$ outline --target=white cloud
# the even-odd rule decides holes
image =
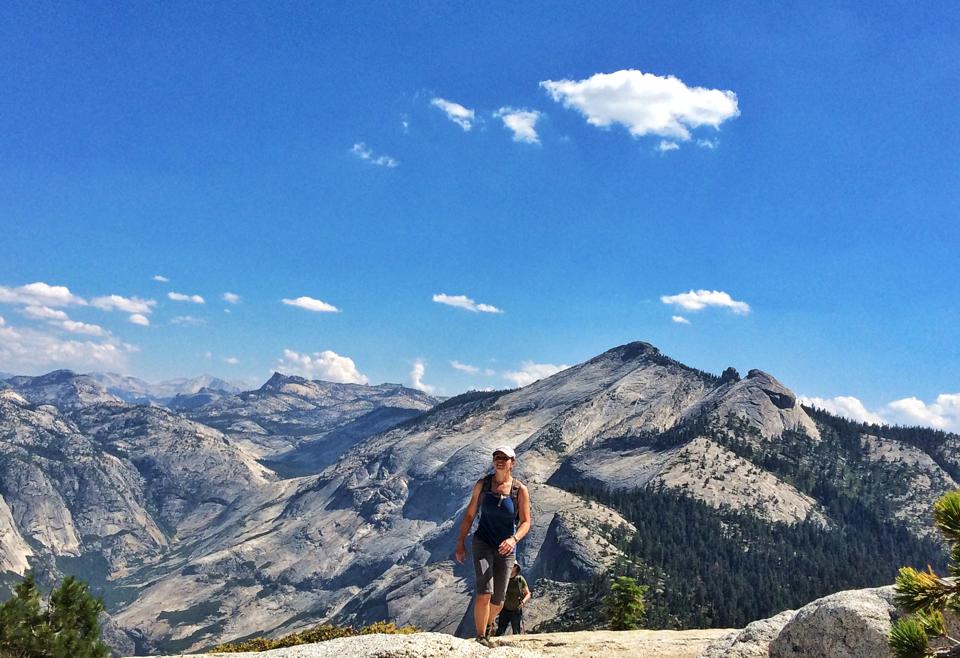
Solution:
[[[868,410],[858,398],[850,396],[840,396],[828,399],[816,397],[800,397],[801,402],[806,405],[818,407],[832,413],[858,421],[878,424],[901,425],[912,426],[917,425],[955,432],[960,432],[960,393],[938,395],[935,401],[928,404],[914,396],[893,401],[874,411]]]
[[[170,300],[177,301],[189,302],[197,304],[204,304],[205,302],[204,298],[199,295],[189,295],[176,292],[169,292],[167,296]]]
[[[224,358],[224,360],[227,364],[234,365],[238,364],[240,360],[236,357],[231,357],[233,356]]]
[[[289,299],[285,298],[280,301],[284,304],[315,312],[330,312],[335,313],[341,311],[337,307],[317,299],[306,296],[302,296],[295,299]]]
[[[665,140],[661,140],[657,148],[657,150],[662,153],[670,151],[679,150],[680,146],[676,142]]]
[[[0,318],[0,327],[1,327],[5,326],[6,322],[4,318],[1,315]]]
[[[437,97],[431,100],[431,105],[438,108],[443,111],[450,120],[459,125],[466,131],[470,131],[476,118],[474,110],[467,108],[460,104]]]
[[[377,155],[362,142],[359,142],[352,145],[351,152],[360,159],[374,165],[390,168],[394,168],[398,166],[398,161],[387,155]]]
[[[66,286],[54,286],[41,282],[36,282],[14,288],[0,286],[0,303],[21,304],[36,306],[53,306],[86,305],[86,300],[72,294]]]
[[[751,309],[746,302],[733,300],[728,293],[720,291],[710,291],[701,289],[669,296],[661,296],[661,301],[668,305],[676,305],[687,311],[696,312],[708,307],[719,307],[728,308],[736,314],[748,314]]]
[[[67,320],[68,316],[65,312],[52,309],[46,306],[27,306],[22,311],[24,315],[32,319],[45,320]]]
[[[833,414],[848,418],[860,422],[879,424],[886,422],[880,415],[869,411],[858,398],[851,396],[838,396],[828,399],[817,397],[800,397],[800,402],[805,405],[819,408]]]
[[[569,365],[540,364],[526,361],[521,364],[520,370],[516,371],[511,371],[503,373],[503,377],[514,384],[517,387],[522,387],[555,374],[570,367]]]
[[[204,358],[207,359],[212,359],[213,354],[209,351],[206,351],[204,354]]]
[[[159,282],[166,283],[170,281],[170,279],[162,275],[157,274],[152,277],[153,280]]]
[[[239,295],[231,292],[223,292],[222,299],[228,303],[232,304],[236,304],[240,302],[241,298]]]
[[[705,125],[717,128],[725,121],[739,115],[737,95],[732,91],[688,86],[674,76],[660,76],[635,70],[621,70],[609,74],[599,73],[582,80],[547,80],[540,83],[553,99],[566,107],[579,111],[592,126],[603,127],[621,123],[635,137],[651,134],[675,140],[685,141],[691,138],[690,130]]]
[[[915,397],[906,398],[892,402],[887,405],[888,411],[887,415],[900,424],[911,425],[919,424],[947,431],[960,432],[960,393],[954,394],[939,394],[935,402],[928,404]]]
[[[282,358],[278,360],[278,371],[304,376],[309,379],[320,379],[333,382],[367,384],[369,380],[366,376],[359,372],[352,358],[340,355],[330,350],[316,352],[312,355],[298,353],[289,349],[285,349]]]
[[[143,326],[149,326],[150,324],[149,319],[145,316],[141,314],[133,314],[129,316],[129,320],[131,323]]]
[[[414,363],[410,373],[410,381],[412,387],[428,394],[432,394],[435,390],[434,386],[424,383],[423,379],[426,369],[425,364],[422,359],[417,359]]]
[[[70,320],[65,320],[57,325],[62,327],[66,330],[72,333],[78,333],[100,337],[110,335],[107,331],[98,325]]]
[[[538,135],[535,129],[535,125],[542,115],[538,110],[516,109],[509,107],[501,107],[494,115],[502,120],[505,126],[513,132],[513,141],[535,144],[539,144],[539,140]]]
[[[689,320],[682,316],[678,315],[674,315],[670,317],[674,323],[690,325],[691,323]]]
[[[0,361],[5,367],[14,371],[28,373],[48,370],[61,367],[81,370],[90,369],[108,369],[120,371],[126,370],[126,354],[137,348],[116,343],[112,340],[102,341],[67,339],[46,332],[9,326],[0,322]]]
[[[475,374],[480,372],[480,368],[472,365],[461,363],[457,360],[453,360],[449,363],[454,369],[471,374]]]
[[[495,313],[503,313],[503,310],[489,304],[479,303],[464,295],[456,295],[452,296],[441,293],[439,294],[434,294],[432,298],[434,302],[451,306],[467,310],[472,312]]]
[[[706,148],[711,150],[715,150],[719,145],[719,140],[715,139],[697,139],[697,145],[702,148]]]
[[[91,302],[92,305],[100,309],[109,311],[116,310],[132,314],[149,314],[156,304],[156,300],[146,300],[135,297],[127,298],[116,294],[94,298]]]
[[[176,316],[170,320],[170,324],[182,326],[197,326],[205,324],[206,320],[189,315],[184,315],[182,316]]]

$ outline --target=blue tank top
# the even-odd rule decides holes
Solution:
[[[480,515],[479,524],[474,536],[495,549],[505,540],[513,535],[516,530],[515,521],[517,512],[513,499],[509,493],[503,495],[487,489],[485,482],[480,497]]]

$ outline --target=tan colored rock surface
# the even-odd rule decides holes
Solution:
[[[605,631],[531,634],[517,636],[505,636],[494,641],[501,647],[516,647],[535,651],[537,655],[576,658],[694,658],[710,644],[734,632],[730,629],[696,629],[698,630],[674,631],[667,630]]]

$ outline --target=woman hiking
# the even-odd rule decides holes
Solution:
[[[478,527],[472,538],[472,552],[476,578],[476,592],[474,616],[478,642],[490,646],[490,626],[503,607],[508,581],[515,563],[515,551],[520,540],[528,533],[531,523],[529,493],[527,487],[513,477],[512,473],[516,460],[515,451],[510,446],[502,445],[493,450],[493,473],[477,481],[472,490],[471,497],[461,524],[455,554],[456,562],[463,563],[466,557],[465,540],[479,509],[480,517]]]

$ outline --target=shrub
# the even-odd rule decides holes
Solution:
[[[388,634],[412,634],[420,630],[412,626],[398,627],[393,623],[380,621],[358,629],[348,626],[344,627],[326,624],[316,626],[306,631],[285,636],[274,640],[262,637],[238,643],[230,643],[218,645],[210,650],[214,653],[231,653],[251,651],[263,651],[305,644],[316,643],[343,637],[381,633]]]

